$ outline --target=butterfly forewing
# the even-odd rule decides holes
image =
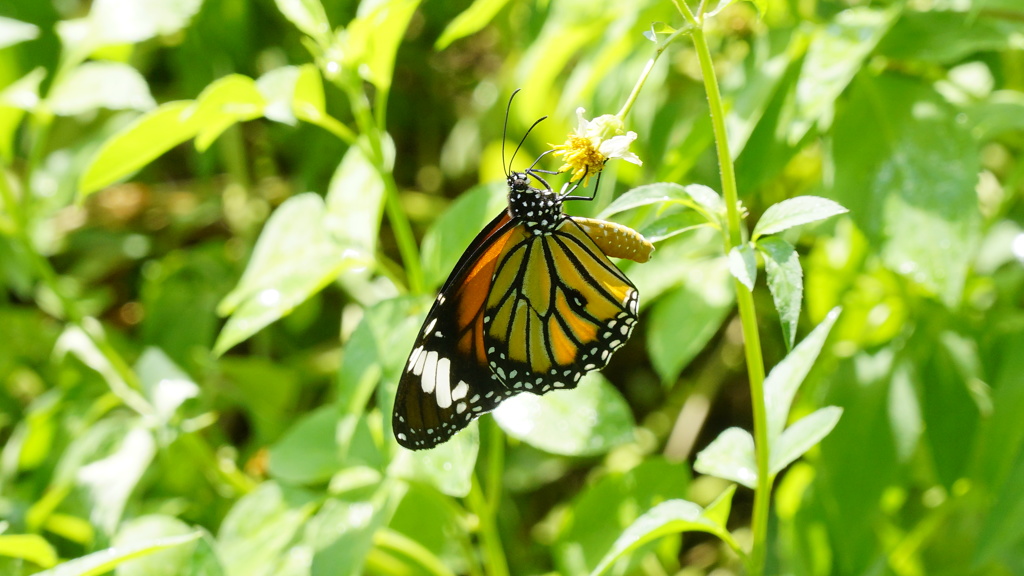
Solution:
[[[498,256],[517,228],[509,224],[509,217],[504,213],[492,221],[475,239],[454,269],[428,314],[399,382],[392,422],[395,435],[400,444],[411,449],[426,449],[445,441],[480,414],[490,411],[510,392],[493,378],[486,361],[483,334],[483,312]]]

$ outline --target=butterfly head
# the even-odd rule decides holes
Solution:
[[[513,219],[522,223],[531,234],[542,234],[547,233],[555,229],[564,217],[562,209],[563,197],[548,187],[541,189],[530,185],[529,173],[512,172],[507,180],[509,189],[508,194],[509,214]]]

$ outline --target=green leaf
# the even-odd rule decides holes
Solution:
[[[794,423],[783,432],[776,443],[771,447],[769,468],[770,474],[774,476],[817,444],[830,433],[838,422],[843,412],[842,407],[828,406],[820,409]]]
[[[774,449],[777,440],[782,433],[796,392],[817,358],[827,337],[839,315],[841,309],[837,308],[829,312],[825,319],[778,364],[771,371],[764,382],[769,444]]]
[[[275,0],[278,10],[297,28],[322,46],[328,46],[331,40],[331,26],[325,10],[320,0]]]
[[[1021,497],[1020,486],[1024,485],[1024,449],[1019,449],[1007,477],[993,491],[994,500],[981,528],[978,537],[979,544],[975,554],[975,564],[980,565],[1000,554],[1013,554],[1024,533],[1024,498]]]
[[[117,567],[116,576],[220,576],[223,572],[213,554],[209,553],[208,534],[200,531],[200,538],[180,545],[159,550],[147,555],[125,561]],[[127,520],[120,528],[113,542],[114,548],[123,548],[167,538],[195,536],[195,529],[178,519],[170,516],[151,514]]]
[[[200,392],[199,386],[159,348],[147,347],[136,364],[135,369],[146,396],[163,426],[169,424],[182,404],[187,400],[198,396]]]
[[[314,576],[360,576],[369,551],[374,547],[374,535],[392,515],[392,502],[382,502],[380,496],[370,500],[347,501],[336,498],[328,499],[322,508],[307,524],[306,539],[315,550],[311,565],[307,565],[305,557],[306,551],[302,551],[299,573]]]
[[[55,114],[68,116],[91,112],[101,108],[117,110],[149,110],[156,107],[145,79],[136,69],[126,64],[114,62],[85,62],[74,69],[57,84],[53,88],[47,100],[49,107]]]
[[[732,500],[736,490],[736,484],[731,484],[705,508],[703,516],[716,524],[724,530],[726,530],[731,509]]]
[[[978,144],[971,135],[966,124],[957,120],[957,112],[928,85],[902,76],[883,75],[856,82],[847,108],[836,119],[834,142],[835,173],[834,196],[847,208],[860,229],[864,231],[889,268],[909,278],[951,306],[960,301],[975,248],[980,240],[981,219],[975,187],[980,169]]]
[[[778,312],[783,334],[787,349],[791,349],[794,343],[800,314],[803,291],[803,273],[797,252],[791,244],[778,237],[766,237],[757,241],[757,246],[764,256],[767,282]]]
[[[628,210],[647,205],[668,203],[677,203],[700,209],[714,222],[718,223],[720,216],[724,211],[724,204],[719,194],[706,186],[695,184],[684,186],[674,183],[657,183],[637,187],[628,191],[617,198],[596,217],[606,219],[615,214]]]
[[[218,308],[219,314],[231,316],[218,337],[214,350],[216,354],[221,354],[269,324],[288,314],[297,306],[327,285],[346,269],[369,264],[355,249],[342,247],[333,241],[325,225],[325,207],[322,199],[312,192],[288,198],[269,219],[256,244],[250,261],[237,287],[223,299]]]
[[[817,124],[822,132],[831,124],[835,102],[861,68],[865,60],[892,25],[899,11],[898,7],[882,10],[858,7],[842,11],[827,23],[818,28],[811,39],[795,89],[794,118],[788,121],[788,145],[795,146],[802,140],[812,126]]]
[[[1013,90],[1000,90],[994,92],[981,102],[973,103],[965,110],[970,121],[972,134],[978,140],[983,142],[1006,133],[1024,130],[1024,93]]]
[[[479,450],[479,436],[477,422],[472,422],[469,426],[444,443],[428,450],[411,451],[400,449],[387,470],[390,475],[417,481],[434,487],[443,494],[460,498],[468,495],[472,485],[472,477]]]
[[[86,490],[90,504],[90,520],[109,534],[113,533],[120,521],[126,505],[131,494],[156,454],[156,444],[151,434],[140,426],[130,429],[124,436],[116,450],[107,457],[91,462],[77,470],[76,476],[78,484]]]
[[[452,42],[471,35],[483,29],[510,0],[474,0],[473,4],[453,19],[448,25],[435,43],[434,50],[441,51],[448,47]]]
[[[263,96],[267,103],[264,109],[264,116],[271,120],[293,126],[297,124],[297,119],[294,112],[294,105],[296,89],[303,74],[303,70],[296,66],[284,66],[272,70],[259,77],[256,81],[256,87]]]
[[[837,203],[831,200],[815,196],[801,196],[788,199],[772,205],[766,210],[754,228],[752,239],[756,241],[761,236],[778,233],[793,227],[825,219],[848,211]]]
[[[190,119],[193,102],[189,101],[167,103],[144,115],[104,143],[85,169],[79,182],[79,198],[83,199],[94,192],[132,174],[175,146],[195,136],[201,126]]]
[[[293,484],[305,485],[325,482],[342,467],[336,437],[340,419],[337,407],[333,405],[325,405],[300,417],[276,443],[269,449],[269,469],[274,478]]]
[[[756,487],[758,474],[755,456],[754,440],[748,431],[739,428],[733,427],[725,430],[703,450],[698,454],[693,468],[701,473],[732,481],[752,489]]]
[[[26,111],[35,109],[39,101],[39,88],[47,73],[45,68],[38,67],[0,91],[0,159],[10,163],[13,157],[15,142],[15,135]]]
[[[358,16],[351,21],[346,30],[347,35],[344,52],[346,67],[358,71],[363,79],[375,85],[377,89],[386,91],[390,89],[396,54],[409,22],[419,4],[419,0],[383,0],[377,3],[369,2],[360,3]]]
[[[311,496],[303,492],[285,488],[273,482],[265,482],[238,500],[224,518],[218,534],[217,550],[228,576],[272,576],[278,560],[303,525],[316,509],[316,505]]]
[[[193,542],[201,537],[202,532],[195,532],[190,534],[156,539],[136,543],[129,545],[112,547],[71,560],[53,568],[36,574],[36,576],[102,576],[124,562],[170,548]]]
[[[57,564],[58,560],[57,552],[47,540],[38,534],[2,534],[0,538],[0,556],[15,558],[26,560],[42,568],[49,568]]]
[[[734,543],[730,534],[713,521],[703,516],[703,511],[697,504],[684,500],[669,500],[658,505],[646,512],[624,531],[597,567],[591,572],[591,576],[598,576],[606,572],[616,560],[643,545],[663,536],[691,531],[710,533],[729,543]]]
[[[505,400],[493,413],[494,418],[508,435],[549,453],[574,456],[603,454],[616,446],[632,439],[634,421],[628,405],[617,390],[599,373],[591,372],[582,380],[576,389],[550,392],[543,395],[524,393]]]
[[[228,128],[238,122],[251,120],[262,116],[266,101],[258,89],[254,80],[246,76],[238,74],[230,74],[215,81],[206,87],[198,97],[193,112],[193,121],[201,127],[196,137],[196,147],[200,152],[204,151]]]
[[[686,232],[711,225],[704,216],[692,210],[685,209],[665,214],[643,227],[640,231],[643,236],[653,243],[659,242]]]
[[[385,185],[379,171],[365,155],[360,146],[353,146],[348,149],[331,179],[326,198],[327,211],[324,226],[334,239],[342,245],[358,249],[366,260],[372,260],[375,254],[384,207]]]
[[[694,276],[686,279],[685,284],[663,296],[654,304],[647,328],[647,347],[654,367],[665,385],[673,383],[679,374],[706,345],[717,332],[733,308],[735,291],[731,287],[731,279],[723,257],[693,268]]]
[[[421,252],[421,257],[425,279],[428,286],[439,286],[452,270],[457,262],[474,238],[487,223],[507,208],[507,201],[505,185],[479,185],[462,195],[452,203],[450,207],[438,217],[424,235]]]
[[[92,3],[88,17],[74,20],[65,20],[58,22],[57,31],[62,41],[70,52],[83,54],[87,56],[97,49],[109,46],[138,43],[162,35],[170,35],[184,28],[202,5],[202,0],[103,0]]]
[[[0,50],[7,47],[23,42],[37,38],[39,34],[39,28],[35,25],[10,18],[4,17],[0,17]]]
[[[746,243],[734,247],[729,251],[728,260],[730,272],[734,278],[746,287],[749,291],[753,291],[757,276],[757,261],[755,253],[750,243]]]
[[[671,463],[660,457],[654,457],[645,460],[627,471],[611,471],[588,483],[573,500],[564,519],[554,550],[557,556],[556,570],[561,574],[574,574],[585,573],[596,567],[624,530],[645,511],[664,501],[684,497],[690,484],[690,469],[684,463]],[[609,510],[616,510],[617,514],[609,514]]]
[[[1002,18],[997,11],[982,11],[969,15],[965,12],[949,10],[930,10],[926,11],[904,10],[896,23],[878,46],[878,52],[885,57],[897,60],[921,61],[946,65],[961,62],[971,55],[981,52],[994,52],[1009,49],[1024,30],[1024,26],[1010,18]]]

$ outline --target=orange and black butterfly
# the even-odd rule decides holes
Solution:
[[[393,415],[393,431],[400,445],[410,449],[428,449],[446,441],[475,418],[496,408],[502,400],[524,391],[540,395],[555,389],[574,389],[585,373],[605,367],[613,353],[626,343],[637,321],[638,290],[610,260],[609,256],[646,262],[654,248],[641,234],[616,223],[564,214],[561,208],[566,200],[592,200],[586,196],[570,196],[575,186],[556,193],[532,167],[523,172],[508,172],[508,209],[497,216],[477,235],[456,265],[429,312],[400,379]],[[531,177],[543,187],[531,186]]]

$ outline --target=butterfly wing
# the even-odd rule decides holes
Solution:
[[[470,245],[445,283],[427,316],[399,382],[394,408],[392,424],[396,438],[401,445],[410,449],[427,449],[445,441],[479,415],[494,409],[501,400],[512,393],[493,377],[488,365],[483,336],[484,305],[491,290],[492,278],[500,255],[508,244],[516,238],[520,228],[515,225],[504,211],[482,230]]]
[[[585,226],[595,221],[579,222],[565,215],[559,225],[548,234],[533,235],[505,245],[497,260],[494,279],[483,320],[484,342],[491,371],[513,392],[525,390],[540,394],[555,388],[574,388],[585,373],[606,366],[613,352],[626,343],[637,320],[638,295],[635,287],[587,233]]]

